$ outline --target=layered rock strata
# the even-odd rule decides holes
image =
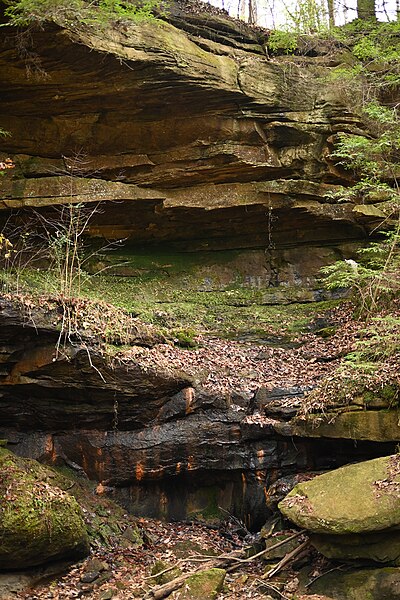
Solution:
[[[155,246],[186,253],[204,251],[205,266],[195,281],[184,271],[180,283],[197,290],[228,289],[234,284],[261,289],[264,302],[315,300],[319,293],[314,277],[322,265],[351,253],[385,217],[385,204],[358,205],[351,201],[338,202],[334,194],[349,182],[349,174],[333,164],[330,155],[338,132],[364,133],[361,121],[347,110],[325,78],[340,58],[269,59],[259,34],[220,15],[187,15],[174,6],[167,20],[97,31],[80,28],[73,31],[53,24],[21,36],[5,26],[0,50],[1,126],[12,135],[1,140],[1,157],[11,157],[16,165],[0,182],[0,220],[23,232],[33,212],[51,220],[57,216],[57,206],[65,204],[93,207],[87,233],[91,240],[120,240],[151,253]],[[146,367],[138,361],[111,365],[87,343],[68,344],[63,354],[55,353],[59,332],[53,324],[17,315],[6,304],[0,316],[1,357],[0,402],[2,433],[16,452],[54,463],[64,461],[111,488],[137,511],[179,518],[224,507],[250,519],[252,525],[262,524],[266,511],[265,499],[270,481],[289,471],[326,467],[330,453],[325,439],[311,454],[307,437],[314,434],[288,422],[293,413],[281,414],[282,401],[251,420],[254,400],[233,390],[228,398],[203,392],[184,374]],[[212,266],[223,249],[234,253],[215,278]],[[344,444],[342,461],[353,444],[353,433]],[[125,267],[114,274],[133,278],[136,274]],[[171,265],[162,263],[160,269],[169,272]]]
[[[379,206],[336,201],[332,196],[340,184],[347,184],[350,175],[334,165],[329,156],[338,132],[363,133],[359,118],[348,111],[326,80],[330,68],[341,59],[319,57],[319,62],[271,59],[266,54],[264,36],[221,15],[192,15],[173,5],[167,20],[115,27],[99,32],[89,29],[67,30],[54,25],[20,37],[6,27],[0,54],[0,70],[2,127],[12,135],[0,141],[3,154],[12,157],[17,167],[1,180],[1,204],[3,219],[25,220],[21,208],[32,207],[51,214],[51,206],[63,203],[93,203],[100,210],[95,210],[87,233],[109,240],[123,239],[133,244],[165,244],[180,251],[261,248],[267,270],[272,259],[279,273],[262,285],[285,284],[287,275],[282,250],[299,246],[309,262],[295,261],[295,285],[310,284],[307,278],[314,275],[325,259],[323,247],[333,247],[336,257],[352,254],[347,244],[364,238],[385,215]],[[249,272],[248,276],[259,276],[259,272]]]
[[[179,519],[197,516],[216,518],[221,507],[243,517],[251,527],[261,526],[287,488],[274,482],[280,477],[296,472],[324,469],[367,457],[394,451],[394,444],[361,442],[355,448],[353,440],[343,440],[339,450],[335,440],[315,439],[293,435],[291,415],[296,409],[287,407],[288,393],[295,404],[304,390],[277,390],[272,394],[275,413],[273,417],[262,417],[260,410],[262,399],[239,390],[224,394],[205,389],[171,364],[168,368],[141,360],[140,346],[131,346],[138,351],[126,361],[108,357],[88,339],[78,337],[56,349],[60,334],[53,313],[43,308],[22,308],[9,301],[3,301],[0,314],[0,341],[1,355],[0,396],[1,436],[15,453],[55,465],[67,465],[100,483],[99,493],[107,492],[121,500],[135,513]],[[141,331],[135,343],[155,344],[158,339]],[[281,418],[277,418],[277,403],[280,403]]]

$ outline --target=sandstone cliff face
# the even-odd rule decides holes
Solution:
[[[0,52],[1,126],[12,134],[1,142],[2,155],[11,156],[17,167],[0,180],[0,219],[20,223],[33,207],[48,216],[56,205],[68,203],[97,205],[89,224],[88,235],[140,246],[150,253],[155,245],[181,252],[207,251],[207,263],[192,282],[184,272],[180,281],[199,290],[224,289],[235,284],[284,291],[273,295],[272,302],[288,301],[287,286],[312,289],[311,295],[295,295],[295,299],[315,299],[315,275],[321,265],[350,253],[383,216],[378,206],[366,211],[349,202],[338,203],[329,196],[349,177],[328,159],[337,132],[362,132],[360,120],[344,108],[325,79],[330,59],[274,60],[267,57],[263,40],[252,31],[219,15],[186,15],[174,6],[167,20],[102,31],[71,31],[52,25],[16,40],[14,31],[4,27]],[[182,373],[147,370],[138,362],[110,367],[102,357],[75,346],[54,361],[54,347],[58,334],[51,322],[40,326],[25,315],[16,315],[8,304],[1,306],[0,325],[1,360],[0,399],[2,434],[17,452],[53,463],[64,461],[115,490],[133,510],[177,518],[222,506],[260,525],[265,516],[266,485],[280,473],[311,466],[307,441],[291,442],[293,431],[284,424],[261,426],[244,419],[251,410],[251,397],[232,391],[230,398],[207,394]],[[234,253],[215,276],[214,259],[222,249]],[[321,456],[329,456],[329,443],[324,442]],[[136,274],[126,269],[115,273],[128,277]]]
[[[14,32],[6,28],[0,56],[1,109],[2,125],[12,136],[2,141],[3,153],[11,154],[17,165],[10,180],[1,182],[2,207],[7,214],[10,208],[45,206],[65,202],[102,202],[102,211],[90,223],[90,234],[111,239],[127,239],[133,243],[165,243],[184,251],[267,247],[266,239],[278,249],[296,245],[333,246],[363,237],[382,215],[376,210],[365,216],[350,203],[336,204],[326,196],[349,177],[333,166],[328,157],[336,132],[361,130],[359,119],[348,112],[336,97],[334,88],[324,80],[332,62],[323,58],[317,66],[312,59],[269,59],[261,38],[245,26],[217,15],[184,15],[176,6],[166,21],[95,31],[72,32],[53,26],[16,41]]]

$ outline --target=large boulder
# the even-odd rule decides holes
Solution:
[[[400,482],[400,455],[393,455],[343,467],[321,475],[308,482],[299,483],[278,506],[283,515],[299,526],[315,533],[340,535],[381,531],[398,527],[400,523],[400,504],[399,500]]]
[[[344,573],[337,570],[317,579],[309,588],[310,592],[314,594],[324,594],[323,598],[328,598],[334,600],[400,600],[400,569],[387,567],[378,569],[363,569]],[[312,595],[310,599],[320,597]]]
[[[88,535],[81,510],[75,499],[65,492],[51,483],[54,473],[33,460],[27,460],[16,456],[4,449],[0,449],[0,569],[29,567],[45,563],[50,560],[65,558],[76,558],[84,556],[89,550]]]

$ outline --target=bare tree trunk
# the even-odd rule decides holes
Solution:
[[[248,20],[249,24],[256,24],[257,20],[257,9],[256,0],[248,0]]]
[[[335,11],[334,0],[327,0],[328,14],[329,24],[329,28],[333,28],[335,25]]]
[[[269,0],[267,4],[271,17],[272,24],[272,28],[275,29],[276,28],[275,11],[275,0]],[[399,1],[400,3],[400,0],[396,0]]]

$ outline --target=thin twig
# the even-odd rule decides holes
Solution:
[[[175,590],[180,588],[189,577],[196,573],[215,567],[220,562],[222,563],[221,567],[225,567],[228,573],[239,568],[244,564],[247,564],[274,549],[280,547],[303,534],[305,530],[302,530],[264,550],[254,555],[244,559],[239,558],[247,553],[252,547],[248,547],[240,551],[236,550],[231,553],[210,558],[208,557],[192,557],[191,561],[195,562],[200,561],[206,561],[205,567],[201,568],[197,568],[190,572],[181,575],[170,582],[151,589],[144,598],[151,598],[155,600],[160,600],[168,596]],[[300,550],[296,549],[296,553],[303,549],[304,545],[308,544],[308,540],[299,545]],[[178,563],[167,569],[168,571],[173,569]],[[285,556],[294,555],[291,553]]]
[[[282,546],[303,534],[304,534],[305,530],[301,530],[285,539],[280,541],[273,545],[261,551],[256,554],[251,556],[246,559],[242,560],[239,561],[242,563],[247,563],[252,561],[266,554],[269,552]]]
[[[255,581],[273,591],[279,595],[279,596],[285,600],[289,600],[289,598],[282,593],[278,588],[270,583],[263,581],[259,579],[256,579]]]
[[[326,575],[337,570],[349,569],[351,567],[344,565],[340,565],[332,568],[325,572],[320,574],[308,582],[308,583],[303,587],[308,588],[315,582]]]
[[[102,373],[101,372],[92,362],[89,350],[87,346],[86,345],[82,346],[84,347],[87,353],[88,358],[90,366],[96,371],[104,383],[106,383],[106,381]]]

